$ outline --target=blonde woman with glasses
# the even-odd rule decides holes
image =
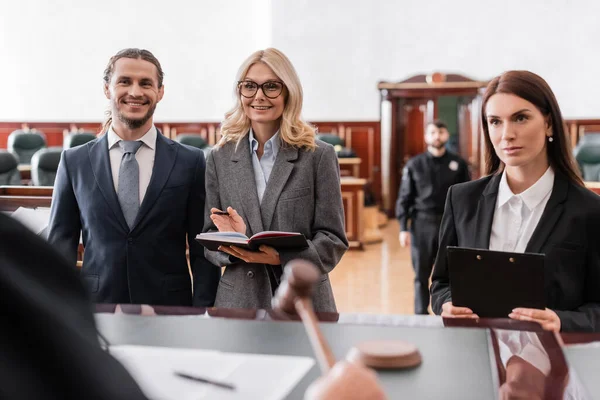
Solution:
[[[301,84],[294,68],[288,58],[277,49],[269,48],[252,54],[240,67],[235,91],[236,103],[233,109],[227,113],[221,127],[222,138],[207,158],[206,187],[206,214],[204,231],[234,231],[250,236],[263,231],[286,231],[303,233],[310,246],[302,250],[284,250],[262,245],[258,251],[249,251],[233,246],[221,246],[220,251],[205,250],[206,257],[216,266],[226,266],[217,291],[215,307],[270,309],[272,296],[279,284],[283,265],[295,258],[307,259],[319,267],[323,275],[312,299],[317,311],[336,312],[336,306],[328,275],[337,264],[349,246],[345,234],[338,161],[332,146],[315,139],[315,129],[301,119],[303,95]]]

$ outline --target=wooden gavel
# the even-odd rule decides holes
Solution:
[[[318,320],[314,312],[311,298],[314,292],[315,287],[321,275],[318,269],[310,262],[298,259],[290,261],[286,266],[282,278],[281,283],[272,301],[272,305],[274,309],[279,309],[288,314],[298,314],[301,319],[309,337],[310,342],[319,364],[323,375],[324,375],[335,365],[335,358],[328,344],[319,327]]]
[[[319,327],[318,321],[314,312],[311,299],[316,285],[321,276],[320,271],[312,263],[302,260],[292,260],[286,265],[281,283],[272,301],[273,308],[278,309],[288,314],[298,314],[302,320],[323,375],[327,373],[334,365],[336,361],[328,344]],[[373,368],[386,369],[410,368],[418,366],[422,361],[420,352],[414,344],[399,340],[374,340],[356,344],[349,352],[346,359],[364,366]]]

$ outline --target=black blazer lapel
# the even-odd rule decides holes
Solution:
[[[501,178],[501,174],[491,178],[481,196],[477,206],[477,215],[475,221],[477,221],[477,225],[475,229],[473,229],[473,243],[475,243],[475,248],[485,249],[489,249],[489,245],[494,213],[497,200],[498,188]]]
[[[558,221],[564,210],[564,203],[567,199],[570,182],[562,175],[558,172],[555,172],[555,176],[554,183],[551,195],[539,221],[528,243],[525,251],[532,253],[540,253],[549,236],[552,232],[554,227]]]
[[[260,207],[255,180],[248,139],[246,134],[235,148],[231,157],[233,173],[231,177],[235,185],[234,191],[238,197],[238,204],[241,204],[243,210],[237,210],[242,217],[245,217],[250,233],[255,234],[264,231],[264,229],[260,213]]]
[[[150,211],[158,198],[170,175],[177,157],[177,148],[174,142],[164,137],[160,131],[157,131],[155,157],[151,179],[133,226],[131,231],[133,231],[146,214]]]
[[[120,223],[125,231],[129,231],[129,228],[122,212],[115,189],[113,180],[108,148],[107,134],[105,134],[95,143],[89,147],[89,156],[95,178],[99,188],[103,196],[113,212],[116,218]]]
[[[293,169],[293,161],[298,158],[298,149],[289,145],[286,145],[281,147],[276,159],[264,193],[262,202],[260,206],[263,225],[266,229],[270,229],[270,227],[279,197]]]

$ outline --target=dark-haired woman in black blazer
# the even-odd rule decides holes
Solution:
[[[450,291],[450,284],[446,256],[446,246],[456,246],[515,252],[545,253],[545,274],[546,310],[517,308],[507,316],[514,319],[537,322],[548,331],[600,331],[600,197],[584,187],[571,151],[562,116],[555,97],[547,83],[540,77],[528,71],[509,71],[490,81],[483,98],[482,119],[487,154],[486,161],[488,176],[478,180],[453,186],[448,192],[444,214],[440,230],[440,245],[432,277],[431,295],[433,311],[445,317],[462,318],[478,318],[469,308],[453,306]]]

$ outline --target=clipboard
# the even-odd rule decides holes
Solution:
[[[541,309],[545,308],[546,301],[544,281],[544,254],[532,253],[517,253],[447,246],[447,256],[452,302],[454,306],[468,307],[481,318],[507,318],[514,308],[521,307]]]

